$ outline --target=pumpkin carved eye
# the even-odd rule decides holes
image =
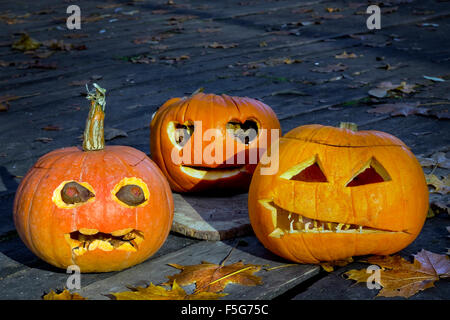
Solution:
[[[231,121],[226,124],[227,131],[231,133],[234,138],[244,144],[248,144],[255,139],[258,135],[258,124],[253,120],[247,120],[243,123],[236,121]]]
[[[121,187],[119,191],[116,193],[116,197],[121,201],[130,206],[136,206],[143,203],[146,199],[143,191],[142,188],[137,185],[126,185],[122,187]]]
[[[94,189],[86,182],[78,182],[71,180],[69,181],[64,181],[53,191],[52,200],[59,208],[64,209],[70,209],[78,207],[83,205],[89,202],[95,201],[95,196]]]
[[[148,204],[150,197],[150,193],[146,183],[142,180],[136,177],[129,178],[123,178],[111,191],[112,199],[121,205],[125,207],[130,208],[142,207]]]
[[[90,190],[76,182],[72,181],[65,184],[61,191],[61,198],[64,203],[69,204],[73,204],[85,202],[89,200],[91,198],[95,196]]]
[[[280,178],[297,181],[310,182],[328,182],[317,155],[304,162],[299,164],[292,167],[281,175],[280,174]]]
[[[390,176],[386,170],[375,158],[371,158],[353,177],[346,185],[348,187],[353,187],[375,183],[378,183],[391,180]]]
[[[182,147],[188,142],[194,131],[194,125],[190,123],[182,124],[174,122],[170,122],[167,130],[169,137],[173,144],[179,147]]]

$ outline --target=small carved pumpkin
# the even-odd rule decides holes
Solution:
[[[428,191],[422,168],[412,153],[404,143],[394,136],[378,131],[362,131],[358,132],[345,128],[337,128],[319,125],[305,125],[293,129],[279,140],[279,172],[274,175],[261,175],[262,164],[258,165],[252,180],[249,193],[249,216],[254,232],[267,249],[287,259],[302,263],[314,263],[344,259],[353,256],[372,254],[387,255],[403,249],[417,237],[424,223],[428,207]]]
[[[259,160],[259,156],[263,154],[272,139],[273,129],[279,135],[280,125],[275,114],[271,108],[258,100],[224,95],[206,94],[199,92],[189,97],[170,99],[156,112],[151,122],[150,146],[152,159],[156,162],[166,176],[172,189],[178,192],[190,192],[207,190],[211,188],[220,189],[232,189],[242,191],[247,191],[254,170]]]
[[[43,260],[57,267],[66,268],[70,265],[79,265],[81,272],[102,272],[120,270],[144,261],[158,250],[165,240],[171,227],[173,216],[173,200],[169,185],[159,169],[145,154],[138,150],[127,146],[104,146],[103,125],[105,101],[105,90],[94,84],[96,91],[87,95],[92,102],[84,136],[83,147],[72,147],[55,150],[41,157],[25,176],[18,188],[14,203],[14,219],[17,231],[28,248]]]

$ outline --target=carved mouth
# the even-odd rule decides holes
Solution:
[[[400,231],[393,231],[373,228],[361,225],[340,223],[320,220],[311,219],[294,212],[291,212],[280,207],[274,203],[272,199],[259,200],[260,204],[271,211],[274,230],[269,235],[270,237],[279,238],[284,235],[300,233],[344,233],[353,234],[357,233],[361,234],[376,233],[391,233],[402,232]]]
[[[130,228],[118,230],[111,233],[106,233],[100,232],[96,229],[89,229],[84,228],[64,235],[66,240],[69,244],[73,253],[77,256],[80,256],[89,251],[93,251],[97,249],[104,251],[111,251],[115,250],[128,251],[137,251],[139,246],[144,239],[143,232]]]
[[[224,178],[228,178],[239,174],[246,171],[245,165],[229,168],[217,168],[201,167],[183,166],[179,166],[183,172],[189,176],[204,180],[215,180]]]

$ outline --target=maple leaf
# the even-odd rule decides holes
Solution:
[[[191,294],[187,294],[183,288],[181,287],[174,280],[171,290],[167,290],[167,289],[161,286],[156,286],[151,283],[147,288],[139,287],[133,288],[133,291],[128,291],[117,293],[112,293],[116,300],[216,300],[223,296],[228,294],[221,294],[210,292],[195,292]]]
[[[87,299],[77,293],[70,293],[69,290],[65,289],[60,293],[56,293],[56,292],[52,290],[47,294],[42,297],[43,300],[85,300]]]
[[[442,278],[446,278],[450,277],[450,258],[445,255],[441,255],[422,249],[418,254],[414,255],[414,261],[411,263],[400,256],[375,256],[371,257],[364,262],[380,266],[380,284],[383,288],[380,291],[377,296],[392,297],[398,296],[408,298],[423,290],[433,287],[435,282]],[[367,281],[371,273],[367,273],[365,268],[360,270],[351,270],[345,273],[348,279],[355,280],[359,283]]]
[[[241,261],[227,265],[219,265],[203,261],[202,263],[197,265],[184,266],[176,264],[169,264],[170,266],[183,271],[180,273],[172,276],[168,276],[169,281],[164,284],[170,284],[176,281],[181,285],[188,285],[194,283],[196,284],[196,291],[201,292],[219,292],[224,290],[228,283],[234,283],[248,286],[252,286],[261,284],[261,278],[252,274],[261,270],[261,265],[245,264]]]

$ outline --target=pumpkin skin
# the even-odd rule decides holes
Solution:
[[[404,143],[392,135],[377,131],[356,131],[319,125],[305,125],[293,129],[279,140],[279,172],[274,175],[261,175],[262,165],[258,165],[251,183],[248,202],[250,222],[256,235],[266,248],[280,256],[299,263],[315,263],[345,259],[349,257],[369,254],[384,255],[395,253],[409,245],[418,235],[424,223],[428,209],[428,191],[422,168],[412,153]]]
[[[259,156],[263,154],[265,150],[261,143],[263,129],[267,130],[267,145],[271,145],[272,129],[278,130],[277,134],[281,134],[279,121],[271,108],[263,103],[254,99],[211,94],[206,94],[199,92],[189,97],[179,98],[173,98],[164,103],[154,116],[150,125],[150,142],[151,156],[166,176],[173,191],[180,192],[200,192],[211,188],[218,189],[231,189],[241,191],[247,191],[254,171],[259,160]],[[171,124],[191,125],[196,122],[201,122],[201,131],[194,127],[192,135],[183,147],[183,152],[188,152],[187,161],[183,160],[178,163],[172,162],[172,151],[176,146],[172,134],[168,129]],[[202,134],[209,129],[217,129],[221,134],[220,138],[216,138],[211,154],[216,155],[217,148],[224,150],[235,150],[231,156],[223,150],[221,158],[209,164],[203,160],[199,163],[195,161],[195,153],[204,154],[205,150],[212,141],[203,141]],[[256,123],[258,132],[255,138],[247,144],[231,137],[227,131],[227,124],[234,122],[245,125],[246,121]],[[249,161],[249,154],[255,150],[258,154],[256,161]],[[245,156],[245,163],[239,162],[239,154]]]
[[[79,147],[70,147],[55,150],[41,157],[28,172],[18,187],[14,202],[14,222],[19,235],[28,248],[41,259],[59,268],[66,268],[71,265],[77,265],[81,272],[102,272],[122,270],[146,260],[158,250],[167,238],[173,219],[173,201],[171,192],[167,181],[159,169],[142,151],[126,146],[107,146],[95,151],[86,151]],[[63,197],[63,186],[70,182],[75,182],[91,192],[89,200],[67,204]],[[123,202],[117,192],[127,185],[138,186],[143,194],[146,201],[136,204]]]

